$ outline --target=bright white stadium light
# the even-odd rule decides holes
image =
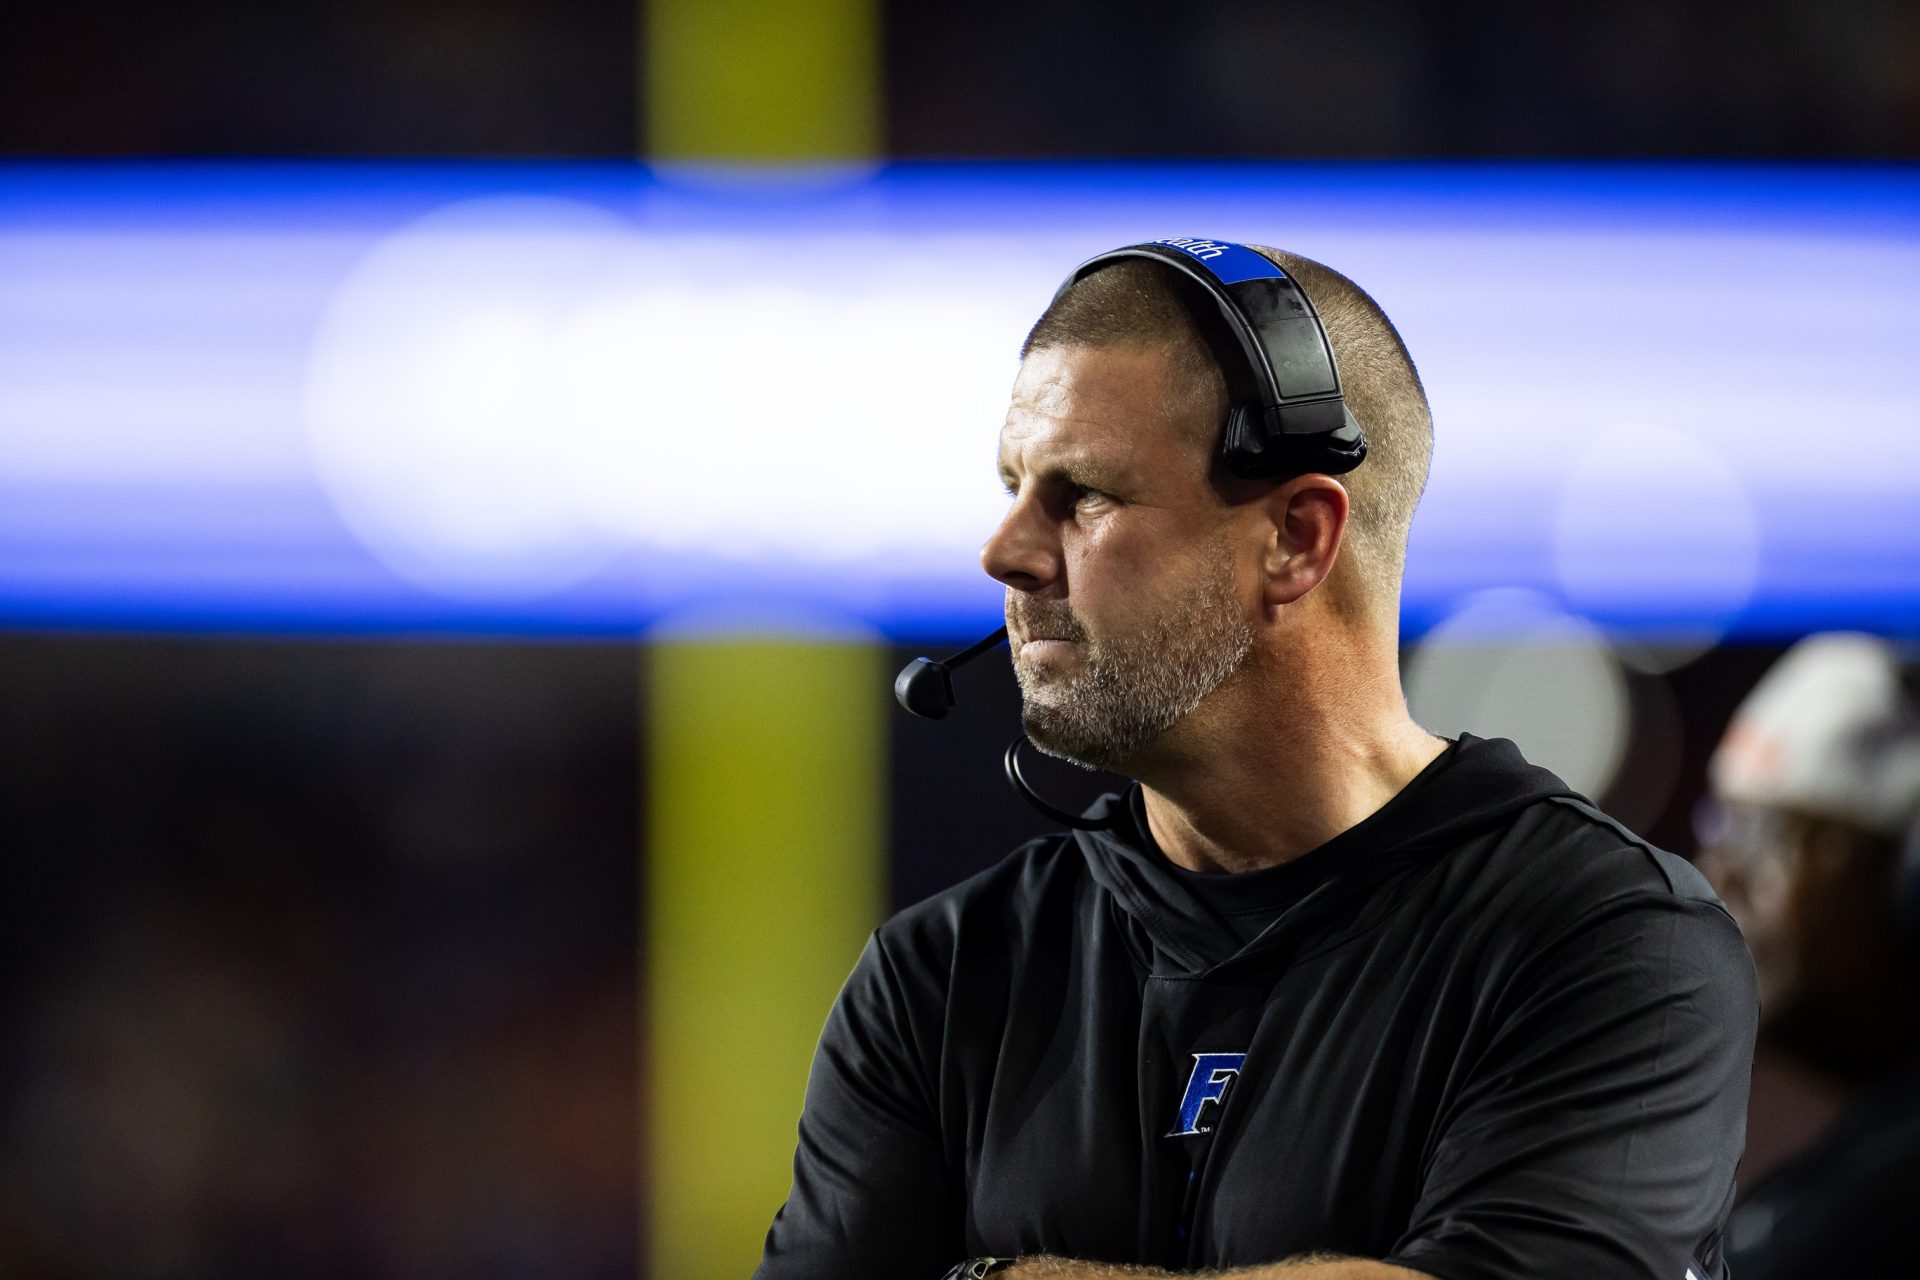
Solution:
[[[1576,790],[1597,799],[1619,770],[1631,728],[1631,707],[1625,676],[1599,629],[1538,593],[1517,589],[1496,589],[1476,594],[1422,639],[1407,659],[1405,682],[1410,713],[1426,729],[1449,737],[1465,731],[1513,739],[1529,760],[1553,771]]]
[[[1715,643],[1752,596],[1760,569],[1760,529],[1750,491],[1723,453],[1698,438],[1669,427],[1630,424],[1604,429],[1579,453],[1567,473],[1554,514],[1554,559],[1563,598],[1576,608],[1599,617],[1633,609],[1651,580],[1660,580],[1664,591],[1688,602],[1688,623],[1678,632],[1663,637],[1666,662],[1674,663]]]
[[[486,200],[439,209],[381,241],[340,287],[315,342],[309,377],[309,423],[316,469],[343,515],[371,549],[410,581],[455,594],[536,594],[586,577],[624,549],[825,566],[884,555],[923,557],[982,537],[996,516],[992,447],[1032,286],[988,267],[931,289],[916,263],[994,259],[975,245],[877,242],[859,247],[747,236],[652,238],[589,205],[551,200]],[[808,280],[824,255],[839,257],[832,280]]]
[[[1524,586],[1594,620],[1635,663],[1668,664],[1722,633],[1775,636],[1810,627],[1906,628],[1920,606],[1920,361],[1920,180],[1901,172],[1702,168],[909,167],[808,188],[662,180],[634,166],[12,166],[0,174],[0,622],[56,625],[526,630],[632,634],[683,610],[738,617],[757,609],[849,617],[898,635],[963,634],[992,620],[998,595],[975,553],[1003,510],[992,458],[1020,337],[1072,264],[1117,244],[1179,233],[1274,244],[1332,263],[1374,291],[1415,353],[1436,410],[1435,467],[1413,533],[1403,605],[1415,635],[1489,588]]]

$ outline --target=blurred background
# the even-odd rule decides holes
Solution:
[[[813,1038],[871,926],[1046,829],[998,777],[1018,702],[1004,662],[969,669],[952,722],[911,723],[891,705],[893,670],[997,626],[998,594],[974,558],[1002,503],[991,457],[1020,338],[1068,267],[1116,243],[1186,234],[1274,244],[1329,262],[1367,286],[1401,327],[1434,399],[1438,451],[1407,571],[1405,671],[1415,714],[1437,732],[1508,736],[1654,842],[1690,854],[1708,757],[1735,706],[1788,644],[1815,629],[1920,630],[1920,9],[1890,0],[1526,5],[1509,0],[920,6],[874,0],[209,2],[159,6],[113,0],[16,12],[0,45],[0,1110],[0,1276],[744,1276],[781,1198]],[[1745,1179],[1810,1139],[1836,1105],[1815,1083],[1762,1061]],[[1090,798],[1102,783],[1062,772],[1051,785]]]

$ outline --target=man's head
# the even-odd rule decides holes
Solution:
[[[1710,763],[1711,798],[1703,812],[1701,865],[1739,922],[1755,958],[1761,988],[1763,1036],[1809,1065],[1843,1078],[1870,1076],[1915,1048],[1913,922],[1902,919],[1900,859],[1920,813],[1920,715],[1903,689],[1900,665],[1888,644],[1866,635],[1831,634],[1811,637],[1783,656],[1738,710]]]
[[[1408,525],[1426,478],[1432,430],[1418,376],[1390,322],[1356,285],[1317,263],[1263,249],[1290,273],[1319,310],[1340,367],[1349,406],[1370,439],[1369,459],[1341,482],[1320,474],[1277,482],[1236,480],[1216,462],[1230,393],[1246,394],[1214,305],[1177,271],[1148,261],[1123,261],[1091,273],[1055,301],[1029,334],[1001,444],[1001,465],[1014,505],[981,554],[988,572],[1008,586],[1007,611],[1031,734],[1037,745],[1086,763],[1122,768],[1313,612],[1319,629],[1342,628],[1393,644]]]

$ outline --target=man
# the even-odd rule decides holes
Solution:
[[[1321,473],[1245,481],[1221,466],[1222,419],[1245,388],[1215,307],[1159,262],[1127,261],[1098,269],[1063,292],[1029,334],[999,446],[1011,506],[981,556],[1002,584],[1027,733],[1043,749],[1139,780],[1089,812],[1105,829],[1036,839],[995,868],[897,916],[875,934],[831,1015],[810,1079],[791,1196],[768,1233],[762,1280],[934,1280],[944,1272],[1090,1280],[1220,1268],[1246,1280],[1723,1277],[1718,1242],[1741,1146],[1754,1012],[1751,968],[1733,923],[1692,868],[1619,828],[1502,740],[1434,738],[1409,719],[1397,677],[1397,602],[1408,527],[1426,476],[1431,438],[1425,394],[1395,330],[1358,286],[1315,262],[1266,250],[1316,306],[1371,452],[1345,483]]]
[[[1811,1276],[1897,1274],[1910,1249],[1910,1213],[1920,1201],[1920,967],[1915,932],[1920,904],[1920,714],[1902,683],[1902,667],[1889,644],[1865,635],[1829,634],[1803,640],[1780,660],[1742,704],[1712,760],[1702,866],[1737,917],[1753,948],[1763,1003],[1761,1042],[1847,1098],[1843,1115],[1810,1149],[1764,1178],[1728,1223],[1728,1253],[1740,1280],[1791,1280]]]

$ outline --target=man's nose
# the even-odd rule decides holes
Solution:
[[[987,574],[1007,587],[1030,593],[1049,591],[1061,578],[1061,559],[1059,546],[1033,496],[1015,500],[1000,524],[983,544],[980,554],[982,566]]]

